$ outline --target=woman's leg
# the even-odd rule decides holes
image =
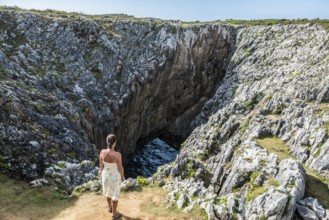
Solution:
[[[114,201],[113,199],[112,202],[112,206],[113,216],[115,216],[117,211],[118,201],[119,200]]]
[[[112,206],[112,202],[111,198],[107,197],[107,201],[109,209],[109,210],[113,210]]]
[[[113,211],[113,215],[112,219],[114,220],[121,219],[121,218],[123,215],[123,214],[117,211],[118,201],[119,200],[113,201],[115,200],[112,200],[113,204],[112,203]]]

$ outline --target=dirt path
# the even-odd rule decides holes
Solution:
[[[137,192],[121,193],[119,201],[118,210],[125,215],[122,219],[127,220],[170,220],[191,219],[198,220],[203,218],[201,217],[193,217],[193,213],[185,214],[176,210],[171,211],[167,210],[162,202],[166,193],[153,188],[146,188],[141,192]],[[107,205],[105,196],[89,193],[80,196],[73,205],[61,210],[55,215],[51,217],[44,216],[40,218],[36,218],[30,214],[24,215],[28,213],[12,213],[4,212],[0,207],[0,220],[30,220],[41,219],[64,220],[97,220],[112,219],[112,213],[107,212]]]
[[[107,207],[105,198],[101,195],[89,194],[85,194],[80,197],[74,206],[62,211],[57,217],[53,218],[53,220],[74,220],[72,219],[81,220],[95,220],[112,219],[112,214],[107,211]],[[152,214],[144,212],[141,208],[142,203],[146,201],[151,201],[155,203],[161,203],[162,197],[156,194],[151,192],[153,191],[148,189],[143,192],[134,192],[122,194],[119,200],[118,210],[125,215],[122,219],[132,220],[131,219],[168,219],[178,219],[176,218],[172,218],[156,216]]]

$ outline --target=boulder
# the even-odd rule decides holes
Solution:
[[[297,210],[299,214],[304,220],[319,219],[329,219],[329,210],[325,210],[316,198],[308,197],[306,198],[298,201],[297,204]]]
[[[121,190],[126,191],[130,191],[128,190],[134,187],[136,183],[136,179],[130,178],[129,178],[125,180],[121,183],[120,189],[121,187]]]

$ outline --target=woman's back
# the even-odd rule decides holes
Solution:
[[[116,163],[118,162],[117,157],[117,152],[113,150],[108,149],[106,150],[105,151],[103,159],[103,162],[110,163]]]

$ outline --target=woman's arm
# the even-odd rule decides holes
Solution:
[[[102,155],[103,153],[103,149],[100,153],[99,158],[100,167],[99,165],[100,169],[100,176],[102,174],[103,166],[103,159]]]
[[[122,157],[120,153],[118,151],[118,165],[119,171],[121,175],[121,180],[124,181],[125,179],[124,174],[124,170],[122,164]]]

